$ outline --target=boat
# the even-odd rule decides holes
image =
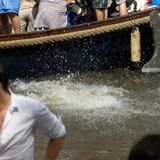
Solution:
[[[8,73],[11,78],[31,78],[40,77],[45,75],[58,74],[62,74],[80,72],[88,72],[95,71],[97,72],[115,68],[133,68],[133,63],[131,62],[130,45],[130,35],[134,27],[136,26],[139,28],[141,35],[141,62],[138,63],[141,68],[145,64],[152,58],[154,51],[152,29],[150,26],[150,13],[155,10],[159,12],[160,11],[160,7],[155,7],[147,10],[131,13],[127,15],[120,17],[114,17],[104,21],[87,23],[67,28],[63,28],[50,30],[30,32],[31,33],[16,34],[0,35],[0,64],[2,64]]]

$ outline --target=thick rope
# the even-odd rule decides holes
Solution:
[[[33,46],[47,43],[51,43],[61,41],[66,41],[74,39],[86,37],[90,36],[94,36],[100,34],[111,32],[112,32],[129,28],[131,28],[133,24],[132,21],[126,21],[128,22],[123,22],[115,24],[109,25],[107,25],[91,29],[79,31],[77,31],[69,33],[65,33],[56,35],[52,35],[48,36],[35,38],[29,39],[25,39],[9,41],[4,41],[0,42],[0,49],[5,49],[16,48],[20,47]],[[150,19],[148,15],[147,17],[136,19],[136,26],[148,23]]]

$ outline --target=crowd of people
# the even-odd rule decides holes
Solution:
[[[13,1],[5,0],[0,0],[0,13],[1,33],[4,34],[12,32],[13,33],[17,33],[30,32],[36,30],[51,29],[60,28],[64,27],[92,21],[96,20],[99,21],[106,20],[108,17],[118,15],[123,16],[130,12],[146,9],[156,5],[160,5],[160,0],[11,0]]]

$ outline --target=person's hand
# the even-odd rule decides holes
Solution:
[[[24,1],[23,3],[22,1],[21,8],[22,9],[32,8],[36,3],[37,2],[33,3]]]
[[[66,5],[68,5],[73,1],[71,0],[64,0],[66,1]]]

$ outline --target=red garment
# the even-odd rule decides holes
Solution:
[[[152,0],[147,0],[147,4],[152,4]]]

